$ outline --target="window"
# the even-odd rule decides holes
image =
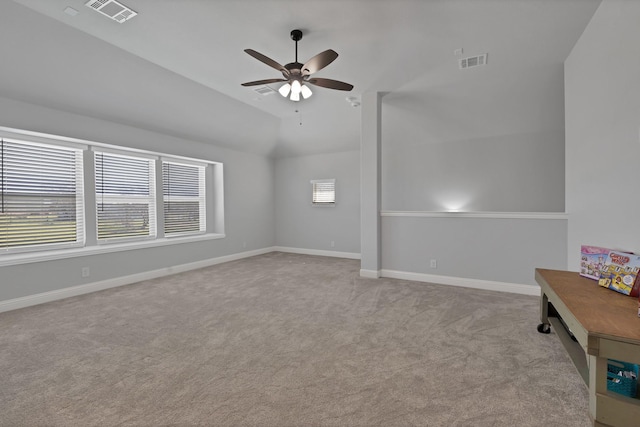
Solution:
[[[155,168],[155,160],[147,158],[101,152],[95,152],[95,159],[96,201],[97,217],[97,235],[98,241],[117,238],[147,238],[156,236]]]
[[[4,127],[0,127],[0,265],[15,265],[40,259],[46,260],[69,258],[86,253],[104,253],[189,242],[224,238],[224,176],[222,163],[162,153]]]
[[[335,206],[335,179],[324,179],[320,180],[311,180],[312,188],[312,205],[317,206]]]
[[[83,181],[82,150],[63,146],[57,146],[10,139],[0,139],[0,250],[7,252],[25,250],[44,244],[48,248],[56,248],[60,246],[76,246],[84,244]]]
[[[162,162],[164,217],[164,232],[166,236],[189,233],[198,233],[206,231],[205,177],[205,166],[181,164],[167,161]]]

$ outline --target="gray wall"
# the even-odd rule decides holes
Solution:
[[[588,244],[639,252],[640,248],[638,212],[640,208],[638,162],[640,155],[639,129],[640,125],[640,57],[637,53],[637,45],[640,38],[640,1],[604,0],[598,9],[566,61],[566,153],[567,209],[570,215],[568,242],[569,269],[578,271],[580,244]]]
[[[449,276],[518,284],[535,284],[534,275],[535,268],[566,269],[566,247],[567,221],[563,219],[498,218],[430,217],[384,217],[382,219],[382,261],[384,269],[442,276]],[[437,268],[431,268],[429,264],[432,259],[436,260]]]
[[[564,212],[564,132],[560,130],[482,138],[472,140],[427,142],[419,141],[396,143],[400,129],[392,123],[384,122],[397,132],[388,131],[383,146],[383,185],[382,200],[383,210],[416,211],[448,211],[452,210],[502,212]]]
[[[92,282],[110,279],[256,249],[271,247],[275,243],[274,167],[272,159],[258,155],[242,153],[202,142],[191,141],[88,117],[81,116],[0,97],[0,114],[3,126],[24,129],[171,154],[224,162],[225,203],[225,226],[226,238],[192,243],[73,258],[5,267],[0,268],[0,301]],[[90,266],[91,274],[90,278],[82,278],[80,272],[83,266]]]
[[[461,89],[445,88],[451,92],[415,93],[390,93],[383,98],[382,123],[382,269],[521,284],[535,284],[534,271],[536,267],[567,268],[567,219],[560,215],[548,220],[544,217],[490,218],[434,217],[419,213],[451,211],[472,212],[563,213],[565,208],[564,135],[564,104],[562,63],[544,70],[545,82],[539,87],[531,87],[525,82],[509,86],[478,103],[470,103],[464,91],[483,87],[480,77],[473,84],[460,82]],[[437,259],[438,268],[429,267],[429,259]],[[395,213],[409,213],[409,216],[387,216]]]
[[[277,159],[275,165],[276,211],[276,241],[278,246],[297,248],[354,253],[360,253],[360,158],[359,151],[343,152]],[[311,179],[336,178],[336,207],[315,207],[311,205]],[[330,241],[334,241],[335,246],[331,247]]]

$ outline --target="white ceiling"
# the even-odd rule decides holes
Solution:
[[[389,92],[388,103],[406,96],[416,108],[435,99],[447,114],[459,114],[462,123],[468,110],[463,107],[476,100],[494,99],[496,107],[510,95],[506,87],[520,85],[518,96],[538,101],[540,88],[560,72],[564,61],[601,0],[170,0],[122,0],[139,15],[121,25],[84,6],[85,0],[18,0],[0,2],[0,58],[0,95],[200,141],[263,154],[283,156],[358,149],[360,140],[360,109],[351,107],[344,98],[370,91]],[[341,80],[355,85],[351,93],[315,87],[313,97],[295,104],[276,94],[263,96],[240,84],[248,81],[280,77],[280,73],[242,52],[249,47],[283,64],[294,61],[294,43],[288,35],[296,27],[305,33],[299,44],[300,63],[322,51],[333,48],[341,56],[314,76]],[[460,71],[454,49],[464,48],[463,57],[489,52],[487,67]],[[505,117],[496,113],[486,119],[487,131]],[[63,12],[68,5],[79,11],[76,17]],[[559,123],[552,120],[544,128],[557,128]],[[459,131],[448,138],[461,138]],[[443,130],[442,140],[447,140],[447,130]]]

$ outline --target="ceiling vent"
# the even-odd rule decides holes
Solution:
[[[128,7],[115,0],[89,0],[85,5],[110,18],[120,23],[122,23],[131,18],[137,15],[137,13]]]
[[[488,54],[486,53],[482,55],[459,59],[459,69],[465,69],[480,66],[487,65]]]
[[[255,89],[253,90],[259,94],[264,96],[272,94],[276,92],[275,90],[267,86],[263,86]]]

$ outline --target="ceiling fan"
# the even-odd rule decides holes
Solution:
[[[301,95],[305,99],[313,94],[307,84],[338,90],[347,91],[351,91],[354,85],[339,81],[325,78],[311,77],[311,75],[322,69],[334,61],[339,56],[336,52],[329,49],[318,54],[303,64],[298,62],[298,41],[302,39],[303,34],[301,30],[295,29],[290,32],[291,39],[295,41],[295,61],[287,64],[283,66],[275,61],[260,53],[251,49],[243,50],[248,54],[282,73],[283,78],[268,79],[243,83],[242,86],[250,86],[263,85],[281,82],[286,82],[279,90],[280,94],[285,97],[289,97],[293,101],[299,101]]]

